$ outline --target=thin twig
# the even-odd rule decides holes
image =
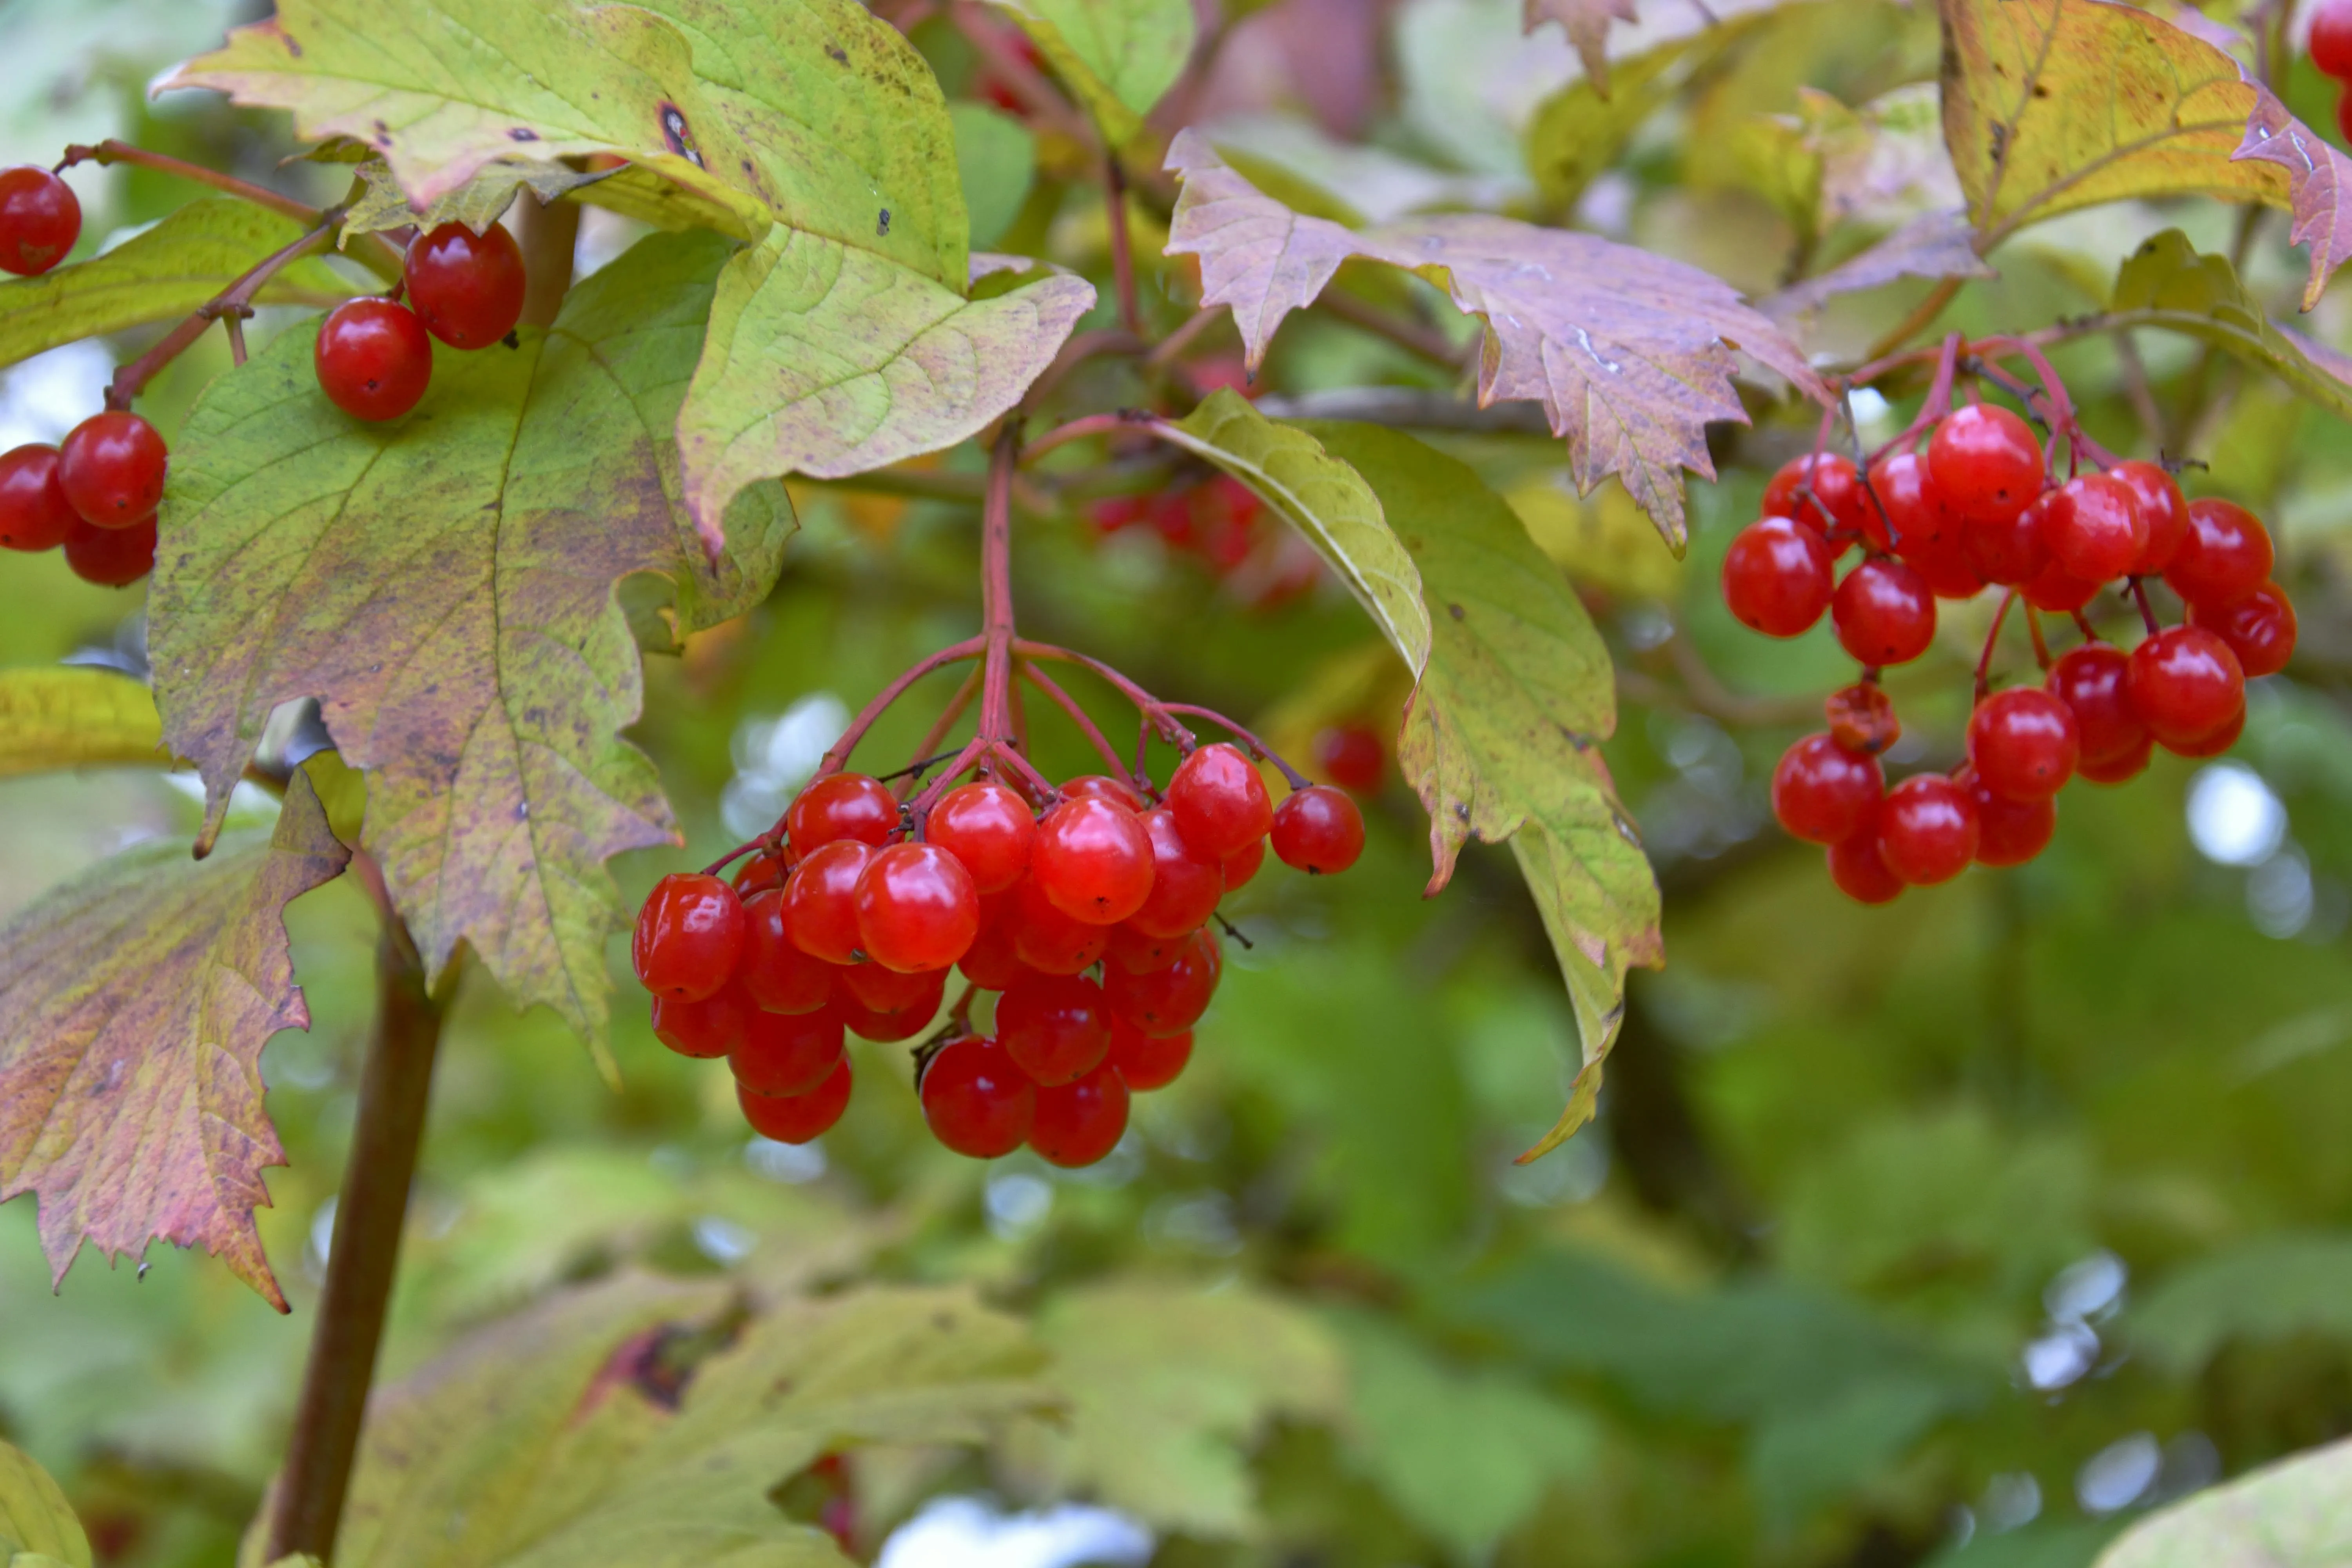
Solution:
[[[151,379],[203,335],[214,321],[243,312],[270,279],[296,260],[331,245],[342,216],[341,208],[331,208],[310,232],[255,265],[215,298],[199,308],[144,353],[118,368],[104,397],[109,409],[127,409]]]
[[[1105,154],[1105,196],[1118,318],[1123,328],[1139,341],[1143,332],[1139,310],[1128,215],[1125,176],[1117,152],[1112,150]]]
[[[1455,372],[1463,369],[1464,349],[1432,327],[1392,314],[1339,289],[1327,289],[1316,300],[1313,307],[1341,321],[1381,338],[1430,363]]]

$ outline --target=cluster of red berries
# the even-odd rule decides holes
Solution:
[[[1346,794],[1323,786],[1300,787],[1276,808],[1250,757],[1223,742],[1196,749],[1179,765],[1157,805],[1124,781],[1096,774],[1066,781],[1041,816],[1012,787],[986,779],[952,787],[919,815],[875,777],[840,772],[810,784],[731,885],[712,874],[669,876],[656,887],[637,918],[633,952],[637,975],[654,995],[653,1027],[667,1047],[691,1058],[729,1058],[744,1113],[755,1131],[781,1142],[806,1142],[837,1121],[851,1093],[845,1034],[883,1043],[912,1039],[934,1022],[953,965],[974,992],[996,993],[992,1034],[967,1025],[969,993],[940,1039],[920,1053],[919,1091],[932,1134],[956,1152],[989,1159],[1026,1145],[1056,1165],[1089,1165],[1111,1151],[1127,1126],[1129,1094],[1171,1083],[1190,1059],[1192,1030],[1219,984],[1223,952],[1211,921],[1223,897],[1255,876],[1268,845],[1286,865],[1320,874],[1348,869],[1363,847],[1363,820]]]
[[[1873,904],[1955,876],[1970,863],[2013,866],[2038,855],[2053,833],[2055,795],[2072,776],[2118,784],[2145,769],[2155,745],[2189,756],[2214,756],[2234,743],[2244,724],[2244,680],[2283,668],[2296,641],[2295,612],[2272,574],[2273,546],[2261,521],[2226,500],[2187,500],[2171,475],[2155,464],[2130,460],[2050,485],[2042,447],[2026,421],[2004,408],[1970,405],[1939,420],[1922,451],[1883,455],[1863,479],[1850,461],[1825,454],[1792,459],[1767,487],[1763,517],[1733,541],[1722,574],[1726,600],[1742,623],[1775,637],[1798,636],[1829,612],[1841,644],[1866,668],[1865,683],[1832,700],[1832,731],[1804,738],[1781,759],[1772,784],[1775,815],[1792,835],[1828,846],[1832,877],[1852,896]],[[1937,597],[1970,597],[1990,584],[2009,587],[2035,609],[2074,615],[2118,578],[2138,600],[2151,629],[2129,654],[2096,639],[2054,661],[2042,687],[1980,692],[1968,728],[1968,763],[1950,775],[1917,775],[1886,789],[1875,756],[1898,731],[1874,672],[1919,657],[1935,637]],[[2158,630],[2141,580],[2159,576],[2186,604],[2186,624]],[[1833,563],[1856,543],[1863,559],[1834,582]]]
[[[1194,484],[1164,488],[1145,495],[1110,497],[1095,502],[1089,514],[1096,528],[1105,536],[1138,527],[1149,527],[1172,550],[1197,557],[1247,604],[1266,609],[1297,597],[1314,587],[1320,569],[1318,556],[1289,530],[1269,526],[1263,501],[1247,486],[1221,472]]]
[[[315,341],[314,367],[320,385],[336,405],[355,418],[374,422],[394,420],[411,411],[427,389],[433,366],[429,335],[459,351],[478,351],[506,339],[520,321],[526,292],[526,269],[519,245],[508,229],[494,224],[479,235],[455,222],[442,224],[408,245],[399,297],[372,296],[347,300],[328,314]]]
[[[2352,0],[2324,0],[2313,14],[2308,42],[2308,52],[2312,64],[2347,90],[2339,93],[2336,114],[2339,131],[2347,142],[2352,142]]]

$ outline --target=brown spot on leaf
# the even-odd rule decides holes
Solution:
[[[681,110],[673,103],[664,100],[658,107],[659,124],[666,144],[672,153],[684,157],[698,168],[706,167],[704,157],[696,144],[690,124]]]
[[[847,57],[845,51],[836,44],[827,44],[824,52],[837,63],[847,65]]]
[[[1463,605],[1457,603],[1449,603],[1447,608],[1452,618],[1458,622],[1465,619],[1465,611]]]
[[[887,207],[879,210],[876,233],[879,237],[887,237],[889,231],[890,213]]]
[[[540,140],[538,133],[527,127],[517,126],[510,129],[508,133],[510,140],[519,142],[529,142]]]

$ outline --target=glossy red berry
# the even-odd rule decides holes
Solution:
[[[2059,488],[2046,512],[2045,533],[2053,557],[2068,574],[2081,581],[2102,583],[2129,573],[2146,548],[2148,531],[2133,487],[2106,474],[2078,475]]]
[[[1049,1163],[1068,1169],[1097,1163],[1115,1148],[1127,1127],[1129,1110],[1129,1090],[1115,1068],[1106,1064],[1074,1082],[1056,1087],[1038,1089],[1028,1142],[1031,1149]]]
[[[1351,722],[1325,728],[1316,734],[1313,744],[1317,766],[1332,784],[1361,796],[1377,794],[1385,777],[1386,753],[1380,733],[1367,724]]]
[[[2007,799],[2026,802],[2052,799],[2073,774],[2079,758],[2079,732],[2070,706],[2041,688],[2022,687],[1995,692],[1977,704],[1968,725],[1967,744],[1975,777],[1985,790]]]
[[[1150,892],[1142,905],[1121,924],[1151,935],[1174,938],[1199,927],[1213,914],[1225,889],[1223,862],[1201,856],[1186,842],[1171,811],[1159,806],[1139,817],[1150,842],[1153,858],[1153,878]]]
[[[2093,768],[2126,756],[2147,744],[2147,731],[2125,694],[2128,658],[2123,651],[2105,643],[2093,643],[2069,651],[2056,661],[2045,678],[2044,689],[2066,705],[2074,718],[2078,742],[2078,771],[2088,777]]]
[[[1147,1092],[1166,1087],[1179,1077],[1189,1061],[1194,1041],[1190,1029],[1165,1036],[1147,1036],[1122,1018],[1113,1018],[1108,1062],[1131,1091]]]
[[[1781,517],[1766,517],[1742,530],[1730,544],[1722,568],[1722,587],[1727,605],[1741,624],[1772,637],[1793,637],[1811,628],[1828,605],[1832,589],[1832,553],[1820,534],[1807,525]]]
[[[1882,805],[1877,823],[1880,856],[1888,869],[1908,885],[1933,885],[1957,877],[1975,858],[1980,832],[1972,795],[1948,776],[1921,773],[1903,781],[1891,789]]]
[[[1365,829],[1360,811],[1349,796],[1328,786],[1316,785],[1293,792],[1276,812],[1267,839],[1277,858],[1290,867],[1314,874],[1338,874],[1356,863],[1365,844]]]
[[[1957,781],[1970,791],[1979,825],[1977,863],[1994,868],[2022,865],[2040,855],[2053,835],[2056,811],[2054,797],[2024,802],[1993,793],[1969,769],[1963,769]]]
[[[79,201],[69,186],[52,172],[31,164],[0,170],[0,269],[20,276],[38,275],[50,269],[70,251],[80,232],[81,216]]]
[[[1262,838],[1254,840],[1241,851],[1223,861],[1224,888],[1229,892],[1236,891],[1255,879],[1263,865],[1266,850],[1266,841]]]
[[[1017,984],[1004,993],[998,1002],[994,1025],[998,1041],[1024,1073],[1042,1087],[1069,1083],[1099,1066],[1110,1046],[1110,1015],[1102,987],[1084,977],[1042,974]]]
[[[62,552],[70,569],[81,579],[100,586],[125,587],[151,573],[155,559],[158,538],[157,521],[152,516],[128,528],[100,528],[79,521],[65,542]]]
[[[1999,520],[2021,510],[2043,488],[2044,455],[2031,426],[2015,412],[1992,405],[1968,405],[1955,410],[1939,423],[1928,443],[1926,459],[1937,490],[1948,507],[1966,523]]]
[[[2285,668],[2294,648],[2298,628],[2296,614],[2286,595],[2275,583],[2265,582],[2250,595],[2221,609],[2209,609],[2193,604],[2189,606],[2189,624],[2207,627],[2223,639],[2237,656],[2247,679],[2273,674]]]
[[[855,1004],[871,1013],[898,1015],[919,1007],[926,1009],[926,1016],[936,1009],[947,979],[943,970],[900,972],[869,962],[830,969],[837,985]]]
[[[1906,883],[1888,868],[1882,856],[1874,821],[1853,836],[1827,848],[1827,864],[1833,884],[1849,897],[1866,905],[1881,905],[1891,901],[1903,892]]]
[[[899,804],[886,785],[865,773],[837,773],[813,782],[793,800],[786,814],[786,834],[795,855],[804,858],[824,845],[849,839],[879,848],[900,825]]]
[[[1029,879],[1055,908],[1076,920],[1104,926],[1128,918],[1144,904],[1152,889],[1153,859],[1150,839],[1139,816],[1122,806],[1097,799],[1064,800],[1039,822]]]
[[[1139,815],[1146,807],[1145,797],[1133,784],[1124,780],[1097,774],[1075,776],[1058,786],[1065,798],[1100,800],[1123,806]]]
[[[963,865],[977,892],[983,895],[1000,892],[1013,886],[1027,872],[1035,835],[1034,816],[1018,794],[994,782],[984,781],[961,785],[940,797],[931,809],[923,830],[926,840],[953,854]]]
[[[974,1037],[951,1041],[929,1061],[921,1074],[920,1099],[926,1121],[936,1139],[950,1150],[971,1158],[992,1159],[1016,1151],[1029,1136],[1035,1108],[1036,1087],[994,1039]]]
[[[1775,768],[1771,786],[1773,814],[1786,831],[1806,841],[1830,846],[1853,836],[1869,823],[1884,790],[1882,772],[1876,759],[1848,751],[1827,733],[1804,737],[1790,747]]]
[[[2226,722],[2199,739],[2169,748],[2183,758],[2200,759],[2217,756],[2230,750],[2242,736],[2247,712],[2242,703]]]
[[[314,343],[314,370],[320,387],[341,411],[369,423],[389,421],[407,414],[421,400],[431,380],[432,354],[429,336],[415,312],[397,301],[371,297],[347,300],[328,314]]]
[[[792,941],[786,927],[784,899],[781,889],[767,889],[743,900],[745,939],[735,975],[754,1005],[767,1011],[789,1016],[813,1013],[824,1006],[832,995],[837,967],[804,952]]]
[[[81,519],[99,528],[130,528],[153,518],[164,490],[168,455],[162,437],[143,417],[126,411],[108,410],[84,419],[60,444],[57,478],[66,500]]]
[[[2143,640],[2129,656],[2125,692],[2133,709],[2157,742],[2174,751],[2207,739],[2239,713],[2243,705],[2243,675],[2235,654],[2222,638],[2204,626],[2186,626],[2165,629]]]
[[[1012,918],[991,919],[984,903],[981,932],[958,965],[959,971],[971,984],[984,990],[1003,992],[1026,976],[1039,973],[1020,959],[1016,946],[1016,927]]]
[[[906,973],[943,969],[960,959],[978,933],[978,896],[961,862],[947,850],[929,843],[898,843],[874,852],[854,891],[861,948],[874,963]]]
[[[515,328],[523,308],[527,281],[523,258],[513,234],[495,223],[480,235],[456,222],[443,224],[409,245],[404,272],[407,300],[431,334],[457,350],[480,350],[498,342]]]
[[[1264,837],[1272,823],[1273,803],[1256,766],[1240,748],[1220,742],[1198,748],[1177,767],[1166,792],[1167,802],[1187,840],[1206,856],[1222,860],[1243,851],[1252,840]]]
[[[2074,577],[2053,560],[2034,577],[2021,586],[2021,592],[2027,603],[2045,612],[2068,614],[2089,604],[2103,584]]]
[[[1937,617],[1933,595],[1922,577],[1903,561],[1880,557],[1864,560],[1852,569],[1837,587],[1832,611],[1838,639],[1848,654],[1873,668],[1906,663],[1923,654],[1933,641]]]
[[[752,1093],[772,1096],[797,1096],[819,1088],[840,1060],[845,1045],[843,1019],[832,1007],[793,1016],[753,1008],[747,1012],[741,1038],[730,1055],[730,1067],[740,1087]]]
[[[653,997],[651,1016],[654,1034],[665,1046],[679,1055],[698,1059],[712,1059],[729,1055],[743,1038],[746,1019],[756,1010],[741,988],[730,984],[707,997],[691,1001],[656,994]]]
[[[1013,950],[1019,962],[1040,973],[1072,975],[1090,967],[1102,957],[1111,928],[1076,919],[1053,903],[1033,876],[1019,884],[1010,892]]]
[[[1205,929],[1188,937],[1174,961],[1162,968],[1141,973],[1107,967],[1103,988],[1114,1015],[1124,1017],[1145,1034],[1164,1035],[1192,1027],[1208,1006],[1221,976],[1223,953],[1215,937]]]
[[[949,971],[929,971],[924,978],[925,993],[914,1005],[890,1012],[866,1007],[845,984],[838,990],[833,1005],[849,1032],[874,1043],[893,1043],[910,1039],[929,1027],[939,1014]]]
[[[27,444],[0,455],[0,547],[24,552],[40,552],[62,544],[82,520],[66,497],[58,479],[58,450],[46,445]]]
[[[2096,784],[2114,785],[2124,783],[2144,772],[2151,760],[2154,745],[2153,740],[2144,735],[2134,748],[2111,758],[2096,763],[2086,762],[2078,766],[2076,777]]]
[[[2189,503],[2189,525],[2178,551],[2163,574],[2165,582],[2189,604],[2220,609],[2247,596],[2271,577],[2274,563],[2273,543],[2263,524],[2248,510],[2226,500],[2207,497]]]
[[[1906,553],[1922,540],[1948,540],[1957,548],[1961,531],[1935,489],[1924,459],[1914,452],[1899,452],[1880,458],[1870,469],[1870,489],[1879,503],[1866,516],[1881,532],[1870,540],[1878,550]],[[1884,518],[1874,515],[1883,508]]]
[[[2159,574],[2170,563],[2188,531],[2188,502],[2175,479],[2155,463],[2130,459],[2108,470],[2108,477],[2131,489],[2146,529],[2146,540],[2139,556],[2127,569],[2131,575]]]
[[[634,931],[632,954],[635,973],[650,993],[679,1000],[698,1000],[717,993],[732,976],[744,946],[746,931],[745,913],[733,889],[716,876],[675,873],[659,880],[642,907]]]
[[[738,1083],[738,1103],[753,1131],[775,1142],[796,1144],[809,1142],[837,1123],[851,1097],[854,1074],[845,1055],[820,1085],[806,1093],[790,1096],[771,1096],[755,1093]]]
[[[2018,512],[2004,520],[1995,519],[1970,524],[1962,534],[1962,553],[1971,572],[1985,582],[2012,586],[2031,582],[2049,566],[2052,557],[2045,529],[2059,491],[2046,489]]]
[[[740,897],[748,900],[757,892],[771,889],[781,889],[789,873],[791,864],[782,854],[758,853],[746,858],[734,875],[733,881]]]
[[[1842,551],[1846,541],[1864,532],[1864,513],[1872,508],[1852,460],[1833,453],[1805,453],[1785,462],[1766,486],[1760,507],[1761,515],[1789,518],[1809,525],[1827,539],[1837,534],[1832,550]]]
[[[790,940],[803,952],[834,965],[858,963],[861,939],[856,903],[857,886],[875,851],[861,840],[843,839],[821,846],[796,867],[783,889],[783,922]]]
[[[1102,956],[1106,966],[1140,973],[1162,968],[1174,962],[1186,946],[1190,931],[1164,937],[1143,932],[1130,921],[1109,928]]]
[[[2352,77],[2352,0],[2323,0],[2312,15],[2308,45],[2310,61],[2322,72],[2341,81]]]

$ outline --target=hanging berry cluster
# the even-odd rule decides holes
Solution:
[[[1954,340],[1918,422],[1863,468],[1822,450],[1790,461],[1768,485],[1760,518],[1734,539],[1722,569],[1725,599],[1739,621],[1771,637],[1797,637],[1829,614],[1840,644],[1865,668],[1862,682],[1830,700],[1830,730],[1798,741],[1774,770],[1772,806],[1787,832],[1827,847],[1830,873],[1840,889],[1866,904],[1891,901],[1906,886],[1946,882],[1973,863],[2006,868],[2032,859],[2053,837],[2056,795],[2074,776],[2113,785],[2141,773],[2157,745],[2187,757],[2213,756],[2233,744],[2244,725],[2245,680],[2284,668],[2297,635],[2294,606],[2272,578],[2273,546],[2261,521],[2227,500],[2188,500],[2165,467],[2113,458],[2083,435],[2053,373],[2032,348],[2010,339],[1978,346],[1980,355],[2003,345],[2035,361],[2054,437],[2047,453],[2027,419],[1993,404],[1950,405],[1950,384],[1963,359]],[[1900,733],[1892,702],[1877,684],[1881,669],[1916,659],[1935,638],[1937,598],[1971,598],[1990,584],[2005,590],[1978,667],[1965,762],[1948,773],[1919,773],[1886,788],[1878,756]],[[2021,598],[2043,674],[2042,685],[1990,689],[1993,647],[2010,607]],[[2145,636],[2128,653],[2101,638],[2084,610],[2112,584],[2137,607]],[[2043,612],[2072,617],[2084,645],[2052,660],[2037,617]],[[2163,626],[2147,585],[2164,583],[2186,608],[2181,625]],[[1858,546],[1859,560],[1839,578],[1835,563]],[[1998,377],[1973,355],[1965,362],[1981,379]],[[2063,452],[2070,473],[2062,483],[2050,471]]]

